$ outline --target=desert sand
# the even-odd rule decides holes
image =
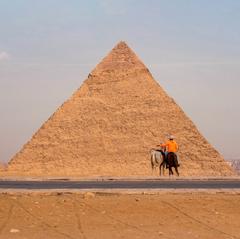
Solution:
[[[153,78],[148,69],[133,51],[129,48],[125,42],[120,42],[96,67],[89,75],[82,85],[43,125],[13,158],[9,163],[7,173],[11,175],[34,176],[77,176],[81,177],[92,176],[151,176],[149,159],[150,155],[149,150],[166,139],[167,134],[173,134],[180,146],[179,154],[182,164],[180,170],[180,176],[232,176],[234,172],[221,156],[208,142],[201,134],[191,120],[175,102]]]
[[[133,194],[84,193],[63,193],[51,192],[47,193],[39,192],[19,193],[15,192],[3,193],[0,194],[0,239],[41,239],[45,238],[58,239],[68,238],[73,239],[78,239],[80,238],[89,239],[135,238],[150,239],[156,238],[177,239],[195,238],[214,239],[221,239],[240,238],[240,193],[208,192],[173,192],[153,194],[141,194],[137,193]]]

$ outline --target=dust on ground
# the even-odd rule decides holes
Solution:
[[[90,192],[82,193],[63,193],[54,192],[50,193],[0,193],[0,239],[21,239],[26,238],[35,239],[50,238],[48,239],[76,238],[91,239],[134,238],[165,238],[169,239],[202,238],[209,239],[236,238],[240,238],[240,193],[206,193],[202,192],[150,194],[112,194],[104,193],[98,194]]]

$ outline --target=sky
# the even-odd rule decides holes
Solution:
[[[44,0],[40,1],[26,0],[0,0],[0,152],[0,161],[5,162],[9,161],[63,102],[71,96],[74,91],[78,89],[89,73],[95,66],[120,40],[124,40],[136,53],[149,69],[154,77],[167,92],[182,108],[197,126],[200,131],[207,139],[226,159],[233,158],[240,158],[240,154],[238,145],[240,140],[240,43],[240,1],[234,0],[125,0],[118,1],[112,0]]]

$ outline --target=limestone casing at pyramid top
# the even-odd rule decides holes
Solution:
[[[132,68],[136,69],[147,69],[147,68],[144,64],[129,46],[124,41],[120,41],[109,53],[106,57],[103,58],[101,62],[97,65],[91,73],[92,75],[96,75],[101,73],[105,71],[109,71],[108,72],[117,70],[119,71],[123,70],[124,71],[128,71],[132,69]]]
[[[112,49],[89,74],[87,79],[83,83],[79,90],[75,92],[74,96],[82,97],[88,95],[89,89],[99,87],[100,84],[109,85],[109,83],[125,81],[125,85],[121,85],[124,87],[136,87],[137,83],[141,89],[138,89],[140,94],[142,94],[143,87],[146,92],[153,91],[163,97],[168,97],[166,92],[164,90],[153,77],[149,70],[143,62],[132,49],[128,46],[126,42],[122,41],[115,45]],[[137,95],[137,88],[135,92]],[[127,86],[128,83],[131,84]],[[96,97],[96,92],[94,92]]]

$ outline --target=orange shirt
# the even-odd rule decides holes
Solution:
[[[161,145],[161,146],[166,147],[167,147],[167,152],[177,152],[178,148],[178,147],[177,143],[173,140],[168,140],[166,143]]]

